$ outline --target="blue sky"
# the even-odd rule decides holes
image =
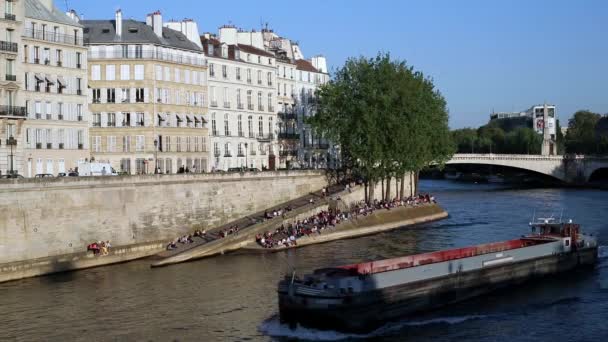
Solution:
[[[262,21],[279,34],[300,42],[306,57],[324,53],[332,69],[342,65],[347,58],[360,55],[373,56],[379,51],[389,52],[394,58],[403,59],[432,78],[447,100],[450,111],[450,126],[456,128],[485,124],[491,110],[502,111],[523,110],[545,101],[557,105],[562,124],[578,109],[587,109],[608,114],[608,1],[558,1],[468,1],[430,0],[424,1],[356,0],[258,1],[116,0],[95,1],[89,0],[68,0],[68,6],[75,9],[87,19],[112,19],[115,9],[122,8],[125,18],[144,20],[146,13],[161,9],[164,19],[195,18],[201,31],[217,32],[219,26],[230,23],[245,29],[260,28]],[[66,8],[65,0],[55,2],[62,9]]]

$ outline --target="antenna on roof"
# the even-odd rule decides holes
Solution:
[[[70,11],[69,10],[69,7],[68,0],[65,0],[66,12]]]

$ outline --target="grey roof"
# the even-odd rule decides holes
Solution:
[[[116,36],[115,20],[84,20],[80,22],[85,26],[84,34],[85,44],[118,44],[122,43],[141,44],[152,44],[199,52],[202,52],[199,46],[189,40],[183,33],[169,28],[163,27],[163,37],[158,37],[154,32],[152,27],[143,22],[128,19],[122,21],[122,33],[121,37]]]
[[[25,17],[35,19],[65,24],[77,27],[84,27],[54,6],[52,6],[52,10],[50,10],[39,1],[35,0],[25,0]]]

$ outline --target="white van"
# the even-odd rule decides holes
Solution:
[[[116,176],[119,174],[110,166],[112,165],[108,163],[90,162],[78,162],[78,176]]]

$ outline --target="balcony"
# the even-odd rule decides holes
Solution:
[[[254,110],[254,108],[253,104],[248,104],[248,110]]]
[[[107,126],[110,127],[116,127],[116,122],[114,121],[108,121]]]
[[[253,150],[251,152],[250,150],[250,155],[255,156],[257,155],[257,152]]]
[[[238,103],[237,105],[237,109],[243,110],[244,108],[244,104],[242,103]]]
[[[64,143],[59,143],[58,146],[59,149],[64,149]]]
[[[218,107],[217,101],[213,101],[213,99],[210,103],[210,106],[213,107]]]
[[[232,157],[232,154],[230,153],[226,153],[225,152],[224,157]]]
[[[238,153],[237,156],[238,157],[245,157],[245,154],[241,152],[242,153]]]
[[[264,111],[264,106],[262,105],[258,105],[258,111]]]
[[[200,66],[206,66],[205,58],[200,55],[196,56],[185,56],[177,54],[167,53],[151,50],[153,51],[129,51],[125,55],[122,51],[114,52],[116,51],[109,52],[103,51],[91,52],[88,56],[89,59],[144,59],[164,61],[173,62],[177,64],[186,64]],[[210,77],[212,77],[216,74],[210,72]]]
[[[300,138],[300,134],[296,133],[279,133],[279,139],[286,140],[299,140]]]
[[[279,118],[283,120],[284,121],[295,120],[297,119],[297,115],[295,113],[283,112],[279,112],[278,114]]]
[[[58,116],[58,120],[63,120],[64,119],[64,115],[60,114]]]
[[[272,134],[265,135],[263,134],[258,134],[256,138],[257,138],[258,141],[263,142],[268,142],[273,140],[274,139],[274,135]]]
[[[80,150],[84,149],[84,145],[81,143],[78,144],[78,149]]]
[[[101,122],[93,122],[92,125],[92,127],[101,127]]]
[[[26,108],[24,107],[19,107],[2,105],[1,107],[0,105],[0,116],[6,116],[23,117],[25,118],[27,114]]]
[[[80,95],[79,96],[83,95],[82,92],[82,91],[83,90],[79,89],[76,91],[76,95]]]
[[[221,156],[221,153],[219,151],[215,151],[214,154],[214,155],[216,158]]]
[[[231,103],[229,102],[224,102],[223,107],[225,108],[229,108],[231,107]]]
[[[4,41],[0,41],[0,51],[15,53],[19,52],[18,51],[18,44],[16,43]]]
[[[275,110],[274,106],[269,106],[268,109],[269,112],[275,112]]]
[[[42,143],[36,143],[36,149],[42,149]]]
[[[4,18],[5,20],[16,21],[16,15],[14,14],[9,13],[5,13],[5,17]]]
[[[14,75],[6,74],[5,77],[6,81],[10,81],[15,82],[17,79],[16,75]]]
[[[285,157],[292,156],[296,157],[298,156],[298,152],[295,150],[282,150],[284,151],[280,151],[280,153],[279,153],[281,157]]]
[[[83,38],[78,36],[72,35],[62,34],[51,32],[44,30],[34,30],[30,28],[24,30],[24,37],[56,43],[59,43],[73,45],[82,46],[84,45]]]
[[[60,60],[58,61],[57,62],[57,67],[62,67],[62,61]]]
[[[52,149],[52,143],[47,143],[46,146],[47,149]]]
[[[46,120],[52,120],[52,114],[46,114]]]
[[[83,121],[83,116],[79,115],[77,118],[77,121]]]
[[[45,59],[44,64],[46,65],[50,65],[50,59]]]

